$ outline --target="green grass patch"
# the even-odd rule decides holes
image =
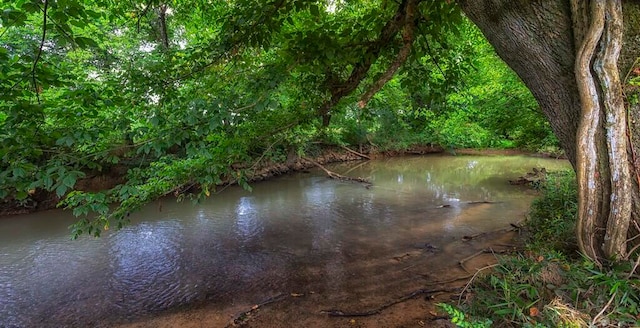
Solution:
[[[485,327],[489,321],[495,327],[634,327],[640,326],[640,276],[631,273],[635,263],[631,261],[624,261],[608,267],[598,267],[594,262],[581,256],[577,250],[575,234],[576,213],[577,209],[575,175],[571,172],[551,173],[547,180],[538,186],[541,195],[532,205],[527,225],[529,233],[526,250],[515,255],[501,257],[496,265],[478,274],[472,282],[469,296],[466,302],[455,305],[444,305],[440,306],[451,316],[453,322],[460,327]]]

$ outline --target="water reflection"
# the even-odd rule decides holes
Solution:
[[[198,303],[219,304],[220,310],[233,312],[232,304],[251,304],[279,293],[312,290],[335,302],[357,298],[365,294],[375,294],[377,286],[402,283],[387,271],[390,258],[418,243],[444,243],[449,238],[500,227],[521,217],[532,197],[526,190],[509,185],[506,180],[523,174],[532,167],[568,167],[564,162],[527,158],[503,157],[443,157],[431,156],[368,162],[354,169],[353,164],[336,165],[334,171],[372,179],[374,187],[366,188],[359,184],[326,179],[321,172],[291,175],[276,180],[255,184],[253,194],[233,187],[197,207],[186,204],[175,204],[170,198],[147,208],[134,216],[132,225],[118,232],[110,232],[98,239],[86,237],[70,242],[67,226],[75,220],[66,212],[54,211],[0,220],[0,327],[81,326],[106,326],[175,307]],[[484,200],[496,202],[491,204],[471,203]]]
[[[236,207],[236,233],[238,237],[242,242],[247,243],[252,239],[260,234],[263,230],[262,221],[259,216],[258,210],[254,202],[254,197],[241,197]]]

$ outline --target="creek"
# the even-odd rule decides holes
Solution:
[[[430,155],[328,165],[333,172],[355,177],[369,178],[373,185],[367,189],[363,184],[327,179],[322,171],[300,172],[253,184],[252,193],[233,186],[195,206],[165,198],[132,215],[132,224],[119,231],[108,231],[99,238],[84,236],[72,242],[68,227],[76,219],[67,211],[55,210],[0,219],[0,327],[54,327],[111,326],[205,304],[215,306],[222,320],[228,320],[239,310],[280,293],[312,293],[326,304],[358,304],[372,295],[382,298],[391,290],[398,290],[410,278],[398,275],[393,258],[426,245],[447,257],[448,244],[465,236],[500,229],[522,219],[536,193],[526,187],[509,185],[508,180],[515,179],[537,166],[552,170],[570,167],[566,161],[519,156],[462,156]],[[430,263],[435,269],[441,263]]]

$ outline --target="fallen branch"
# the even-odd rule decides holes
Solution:
[[[340,145],[341,148],[360,157],[363,158],[370,160],[372,159],[367,155],[361,153],[351,149],[345,146]]]
[[[251,307],[249,310],[240,313],[234,317],[234,319],[229,322],[225,327],[226,328],[234,327],[239,326],[243,324],[248,320],[250,315],[257,311],[259,309],[269,304],[284,300],[290,295],[286,294],[279,294]]]
[[[333,310],[322,310],[321,313],[325,313],[332,317],[361,317],[374,315],[379,314],[384,310],[394,305],[414,298],[420,295],[427,294],[432,294],[442,292],[451,292],[459,290],[461,288],[457,287],[455,288],[425,289],[419,289],[408,294],[396,300],[391,301],[386,303],[381,306],[374,309],[362,312],[346,312],[339,310],[331,309]]]
[[[484,250],[481,250],[471,255],[460,260],[458,263],[461,267],[462,269],[468,273],[472,273],[465,267],[464,263],[480,255],[485,253]]]
[[[466,202],[466,204],[491,204],[504,203],[501,201],[468,201],[470,202]]]
[[[311,163],[316,166],[322,170],[327,174],[329,178],[338,180],[347,181],[351,181],[363,183],[367,185],[371,185],[371,182],[366,179],[358,177],[349,177],[338,174],[327,169],[323,166],[315,161],[311,159],[303,157],[302,159],[303,159]]]

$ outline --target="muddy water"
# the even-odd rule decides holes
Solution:
[[[367,189],[361,184],[326,179],[319,171],[299,173],[256,184],[251,194],[233,186],[197,207],[187,203],[177,204],[169,199],[154,203],[134,215],[131,225],[120,231],[107,233],[99,239],[86,237],[70,242],[67,226],[75,220],[66,212],[54,211],[0,219],[0,327],[108,326],[205,304],[218,310],[221,322],[227,322],[239,309],[283,293],[312,293],[324,304],[358,305],[371,296],[402,288],[401,262],[410,254],[426,258],[434,252],[447,258],[448,244],[462,236],[498,229],[521,219],[533,197],[533,192],[507,183],[533,167],[568,168],[567,162],[525,157],[427,156],[335,165],[331,170],[346,175],[370,178],[374,185]],[[435,270],[441,264],[429,263]]]

